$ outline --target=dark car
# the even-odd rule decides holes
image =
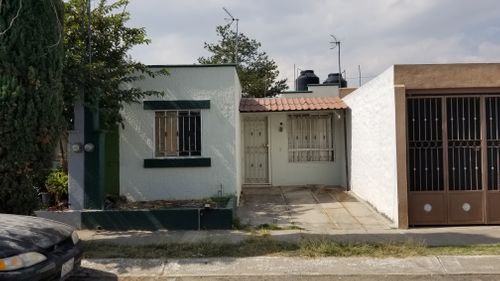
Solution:
[[[26,280],[30,280],[34,281],[39,280],[63,280],[69,277],[72,271],[80,266],[82,251],[82,246],[77,234],[71,226],[54,221],[35,217],[4,214],[0,214],[0,281],[13,280],[19,281]]]

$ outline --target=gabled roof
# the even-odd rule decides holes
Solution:
[[[265,112],[288,111],[308,111],[323,110],[344,109],[348,106],[338,97],[303,97],[289,98],[284,97],[280,98],[243,98],[241,99],[239,108],[240,112]]]

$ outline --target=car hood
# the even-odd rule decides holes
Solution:
[[[16,255],[23,252],[32,251],[39,251],[50,247],[69,237],[74,229],[71,226],[50,220],[35,217],[3,214],[0,214],[0,258]]]

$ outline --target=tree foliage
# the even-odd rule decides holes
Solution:
[[[62,86],[61,79],[63,64],[63,54],[62,33],[63,5],[61,0],[13,0],[11,1],[0,1],[0,213],[31,214],[38,203],[33,185],[33,179],[50,166],[61,128],[62,98]]]
[[[289,88],[286,84],[287,79],[278,80],[279,73],[277,64],[264,52],[259,50],[262,44],[253,39],[251,39],[241,32],[238,36],[238,60],[237,71],[243,88],[243,92],[252,97],[262,97],[274,95]],[[204,48],[209,51],[212,55],[208,57],[199,57],[198,62],[204,64],[216,64],[231,63],[235,61],[234,55],[235,47],[236,32],[232,30],[230,25],[216,26],[216,31],[220,41],[213,43],[204,42]]]
[[[90,27],[91,31],[91,51],[90,64],[87,45],[88,33],[87,0],[68,0],[65,5],[65,38],[66,50],[64,62],[64,80],[65,112],[67,117],[70,118],[75,100],[80,96],[83,89],[85,93],[85,104],[91,108],[100,112],[101,124],[109,128],[121,123],[122,119],[120,111],[125,103],[139,102],[143,97],[160,93],[152,91],[144,91],[135,87],[129,87],[131,82],[143,79],[147,76],[162,75],[163,71],[155,73],[149,70],[146,65],[133,60],[127,53],[136,45],[147,44],[151,41],[146,36],[146,32],[144,28],[127,27],[126,23],[130,19],[130,15],[126,10],[129,0],[110,1],[100,0],[91,11]]]

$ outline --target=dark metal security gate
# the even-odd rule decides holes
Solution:
[[[485,146],[487,150],[487,165],[488,173],[486,177],[487,181],[486,201],[487,211],[487,217],[486,219],[488,223],[500,223],[500,97],[485,97],[486,125],[486,142]]]
[[[410,96],[407,100],[408,173],[409,205],[409,225],[478,224],[500,223],[500,97],[479,95],[469,96]]]

